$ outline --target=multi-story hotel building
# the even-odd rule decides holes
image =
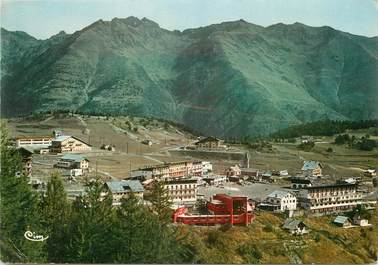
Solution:
[[[131,177],[134,179],[138,179],[143,180],[152,178],[153,179],[168,180],[179,179],[184,177],[193,176],[201,177],[203,174],[203,165],[201,161],[183,161],[179,162],[175,162],[152,166],[147,167],[138,169],[131,172]]]
[[[325,214],[339,212],[343,212],[348,211],[352,209],[362,202],[362,194],[357,191],[357,184],[350,184],[345,183],[341,184],[337,184],[313,186],[306,187],[298,191],[298,202],[300,206],[307,210],[312,214]]]
[[[197,195],[197,179],[180,179],[176,180],[172,180],[164,182],[164,187],[168,190],[168,194],[169,196],[172,200],[173,204],[180,205],[191,205],[195,204]]]

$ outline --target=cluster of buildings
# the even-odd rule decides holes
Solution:
[[[74,136],[68,135],[63,135],[61,131],[54,131],[52,136],[21,136],[14,138],[16,148],[26,148],[34,152],[38,152],[41,154],[51,153],[55,154],[66,153],[77,153],[86,152],[91,150],[91,145],[78,138]]]
[[[212,164],[207,161],[177,161],[179,162],[174,162],[140,168],[131,172],[131,180],[140,181],[145,188],[147,193],[155,181],[158,181],[163,183],[174,205],[194,205],[197,200],[197,189],[199,184],[202,179],[208,177],[212,171]]]
[[[24,173],[27,177],[32,175],[32,156],[34,153],[45,154],[51,153],[52,154],[64,154],[53,167],[62,169],[62,173],[65,175],[74,176],[79,176],[85,174],[89,169],[89,160],[83,156],[78,154],[90,151],[92,146],[74,136],[69,135],[65,135],[59,130],[54,130],[52,136],[22,136],[14,138],[14,142],[15,146],[22,158],[24,169]]]
[[[150,192],[155,182],[162,183],[176,210],[173,218],[174,222],[189,224],[220,224],[227,223],[248,225],[254,218],[252,212],[255,206],[260,209],[278,212],[289,212],[290,217],[296,214],[319,215],[347,212],[364,203],[362,194],[358,189],[358,184],[353,180],[328,184],[318,184],[317,180],[323,176],[323,165],[317,161],[304,161],[300,174],[292,178],[286,170],[275,172],[263,172],[249,167],[249,155],[248,152],[240,165],[234,165],[226,169],[223,176],[213,174],[213,165],[208,161],[181,161],[148,166],[131,171],[129,180],[109,181],[104,183],[105,190],[103,195],[112,193],[113,205],[120,205],[123,198],[128,198],[132,194],[142,201]],[[25,174],[29,176],[32,172],[32,154],[36,152],[43,153],[62,154],[58,159],[54,167],[60,170],[65,175],[73,177],[84,175],[89,171],[89,160],[81,154],[91,150],[91,146],[78,138],[70,135],[64,135],[59,131],[54,131],[53,136],[19,137],[15,139],[15,144],[20,153],[24,163]],[[288,178],[291,182],[291,187],[274,191],[261,201],[251,201],[245,196],[234,196],[222,194],[216,195],[205,204],[210,215],[189,214],[188,209],[195,205],[199,199],[198,192],[199,186],[222,186],[228,181],[242,184],[247,181],[269,183],[275,181],[275,176]],[[217,150],[227,148],[220,139],[213,137],[208,137],[195,142],[195,148],[203,150]],[[300,234],[307,233],[306,225],[301,221],[289,218],[282,226],[293,234]],[[363,225],[365,221],[361,220],[351,220],[340,215],[334,223],[347,226],[353,223]],[[370,169],[363,173],[370,176],[376,176],[375,170]],[[114,151],[114,146],[108,146],[102,145],[102,149]]]

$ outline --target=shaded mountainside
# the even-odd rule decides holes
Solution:
[[[325,119],[378,119],[378,38],[361,37],[338,31],[328,27],[316,28],[297,23],[290,25],[278,24],[264,28],[241,20],[192,29],[181,32],[162,29],[156,23],[145,18],[129,17],[125,19],[114,19],[108,22],[100,20],[83,29],[72,34],[60,33],[47,40],[37,40],[23,32],[10,32],[2,29],[2,112],[8,116],[53,109],[67,109],[110,114],[128,114],[154,116],[179,122],[205,134],[227,137],[266,134],[281,128],[306,122]]]

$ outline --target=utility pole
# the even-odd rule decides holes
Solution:
[[[98,176],[98,162],[96,159],[95,168],[95,173],[97,179]]]

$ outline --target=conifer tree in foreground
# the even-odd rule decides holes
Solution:
[[[27,240],[24,235],[27,230],[33,232],[38,235],[43,232],[40,220],[40,216],[38,210],[38,194],[29,186],[27,177],[21,174],[22,170],[22,165],[21,158],[15,148],[11,145],[5,125],[1,124],[0,133],[1,131],[1,140],[0,147],[1,153],[0,198],[0,234],[1,246],[0,257],[2,261],[13,262],[45,262],[45,256],[42,249],[43,249],[45,242],[35,242]]]

